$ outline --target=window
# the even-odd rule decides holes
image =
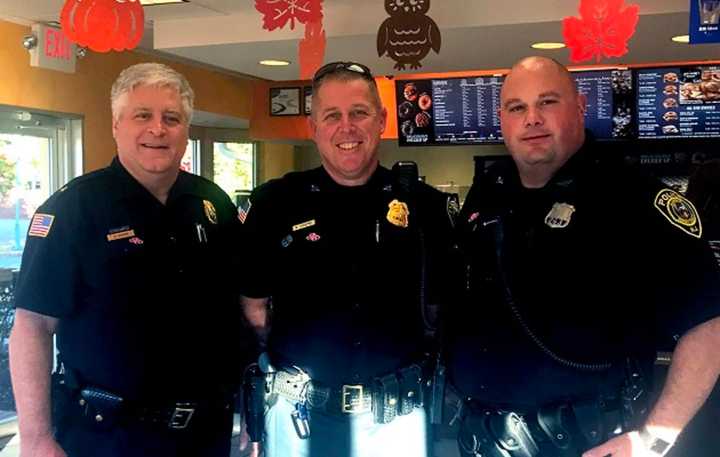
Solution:
[[[218,185],[234,200],[238,191],[251,190],[255,184],[255,163],[256,157],[254,144],[246,142],[213,142],[213,181]]]
[[[201,166],[200,165],[200,141],[195,139],[190,139],[185,152],[181,160],[180,168],[185,171],[193,174],[200,175]]]
[[[13,290],[15,271],[19,268],[29,222],[37,208],[53,193],[75,176],[81,175],[82,131],[82,121],[78,118],[69,118],[4,106],[0,106],[0,420],[9,419],[14,415],[15,407],[10,381],[8,362],[8,340],[14,317],[14,303]]]

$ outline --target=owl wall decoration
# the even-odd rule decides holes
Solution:
[[[441,36],[439,28],[432,18],[426,15],[430,6],[430,0],[384,0],[385,9],[390,16],[381,25],[378,31],[377,40],[378,55],[382,57],[385,53],[397,63],[393,67],[398,70],[404,70],[406,65],[410,65],[410,69],[419,69],[422,65],[420,61],[428,54],[431,49],[439,53],[441,45]]]

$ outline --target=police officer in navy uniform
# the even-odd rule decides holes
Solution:
[[[422,386],[428,378],[424,370],[424,333],[433,313],[426,310],[440,303],[441,272],[451,244],[447,196],[401,171],[395,173],[379,165],[378,150],[387,115],[380,100],[376,84],[367,66],[349,62],[334,62],[319,69],[313,80],[313,103],[309,126],[322,160],[322,166],[308,171],[291,173],[257,188],[251,197],[251,206],[245,224],[249,248],[242,292],[246,315],[262,339],[267,336],[267,355],[260,368],[269,375],[264,449],[268,457],[337,456],[426,456],[426,416],[422,407]]]
[[[236,361],[242,357],[242,312],[231,275],[237,267],[234,257],[240,225],[234,205],[218,185],[178,169],[186,148],[194,94],[185,77],[163,64],[147,63],[131,66],[121,73],[112,88],[113,135],[117,145],[117,156],[108,167],[73,180],[47,200],[32,218],[16,292],[17,311],[10,342],[11,370],[18,413],[22,457],[229,456],[233,399],[242,373]],[[50,371],[53,364],[52,337],[56,335],[60,361],[51,393]]]
[[[469,299],[462,311],[450,319],[447,349],[450,378],[461,399],[459,445],[462,456],[620,457],[665,455],[710,392],[720,371],[717,348],[720,343],[720,296],[718,274],[703,236],[701,220],[692,204],[681,195],[614,162],[607,148],[594,145],[584,130],[585,102],[564,66],[547,58],[529,57],[514,65],[502,87],[500,116],[504,139],[513,160],[497,166],[476,181],[458,219],[462,247],[469,258]],[[648,398],[656,349],[674,338],[677,342],[668,378],[654,404]]]

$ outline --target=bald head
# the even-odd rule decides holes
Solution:
[[[559,81],[565,82],[572,91],[577,92],[577,86],[575,80],[565,66],[556,60],[551,58],[539,56],[531,56],[522,59],[515,63],[506,77],[503,89],[507,84],[508,80],[512,79],[515,74],[522,72],[529,72],[537,74],[541,76],[544,75],[548,77],[557,77]]]
[[[543,187],[567,160],[580,149],[585,139],[584,126],[585,97],[578,93],[574,79],[563,65],[552,59],[541,57],[529,57],[521,60],[513,66],[503,84],[501,95],[500,121],[505,143],[518,167],[522,181],[528,187]]]

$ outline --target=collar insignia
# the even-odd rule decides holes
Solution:
[[[203,200],[203,205],[205,214],[210,223],[214,224],[218,224],[217,214],[216,210],[214,206],[211,202],[207,200]]]
[[[564,228],[569,225],[572,215],[575,211],[575,207],[566,203],[560,203],[556,202],[548,213],[545,218],[545,224],[552,228]]]
[[[657,194],[654,201],[654,206],[671,224],[692,236],[698,238],[702,237],[702,226],[700,218],[693,204],[686,198],[674,190],[668,189],[662,189]]]
[[[407,204],[396,199],[394,199],[388,204],[389,208],[386,218],[390,223],[396,226],[400,227],[407,228],[409,224],[409,210]]]

